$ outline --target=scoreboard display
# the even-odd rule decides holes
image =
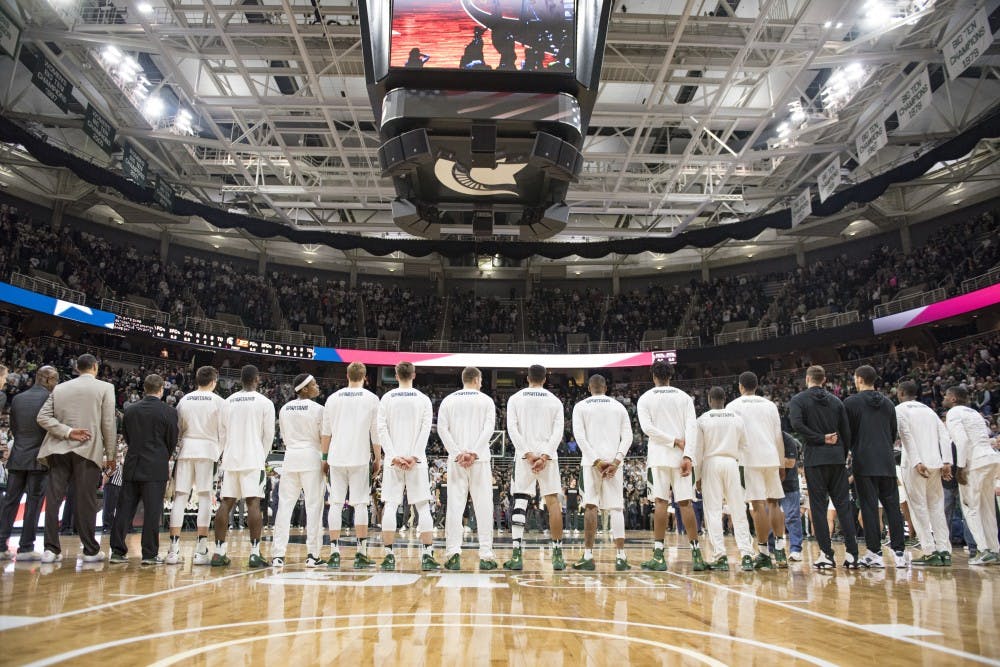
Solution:
[[[137,318],[119,315],[115,317],[114,330],[124,333],[136,333],[149,335],[157,339],[217,349],[251,353],[298,359],[314,359],[314,347],[310,345],[296,345],[272,342],[225,334],[216,334],[187,330],[182,328],[148,323]]]

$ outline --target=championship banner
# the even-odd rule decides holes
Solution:
[[[83,128],[85,133],[101,150],[110,155],[114,150],[114,140],[116,132],[110,121],[94,108],[93,105],[88,104],[84,119],[84,123]]]
[[[865,163],[880,149],[888,143],[888,139],[883,119],[880,117],[867,126],[856,139],[856,145],[858,161],[859,166]]]
[[[809,216],[812,212],[811,197],[810,188],[806,188],[792,200],[790,209],[792,226],[794,228]]]
[[[950,79],[954,80],[983,55],[992,43],[993,38],[985,8],[983,7],[949,40],[942,47],[946,68]]]
[[[39,56],[36,60],[31,82],[61,110],[65,113],[69,111],[69,104],[72,97],[73,87],[66,77],[49,61],[44,56]]]
[[[821,171],[818,177],[818,189],[820,202],[823,203],[834,192],[841,182],[841,166],[839,157],[835,157],[831,163]]]
[[[147,178],[147,172],[148,166],[147,161],[132,148],[131,144],[125,143],[123,147],[123,155],[121,164],[121,168],[124,176],[141,187],[145,187]]]
[[[1,6],[0,9],[0,53],[4,54],[13,58],[15,54],[20,35],[20,29],[14,21]]]
[[[154,192],[154,202],[158,205],[165,211],[169,213],[173,211],[174,193],[172,186],[160,175],[156,181]]]

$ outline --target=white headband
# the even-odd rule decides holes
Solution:
[[[297,393],[299,392],[313,381],[314,381],[314,377],[310,373],[300,384],[295,387],[295,392]]]

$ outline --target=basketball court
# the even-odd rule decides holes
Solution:
[[[649,555],[648,533],[629,533],[628,552],[633,571],[613,572],[613,549],[598,541],[596,572],[552,572],[547,549],[531,544],[525,551],[525,571],[478,573],[475,550],[465,549],[462,572],[421,573],[417,546],[397,544],[397,572],[305,569],[303,545],[293,543],[284,569],[246,570],[249,542],[245,534],[232,535],[234,565],[224,569],[190,566],[189,544],[183,566],[142,567],[136,559],[125,565],[76,563],[75,549],[66,544],[66,561],[53,565],[7,563],[0,579],[0,640],[6,665],[97,664],[291,664],[348,662],[358,664],[664,665],[799,664],[1000,664],[996,576],[991,569],[968,568],[966,555],[956,552],[953,568],[863,570],[816,574],[808,562],[793,563],[788,571],[693,573],[686,548],[668,547],[669,572],[643,572],[637,565]],[[567,539],[566,560],[576,561],[579,541]],[[498,557],[510,555],[501,542]]]

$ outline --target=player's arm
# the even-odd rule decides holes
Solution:
[[[426,450],[429,443],[429,438],[433,422],[433,408],[432,403],[429,397],[424,396],[424,406],[421,418],[420,427],[414,452],[421,455],[415,458],[418,462],[426,460]]]
[[[437,432],[450,458],[454,458],[463,453],[455,440],[452,436],[451,431],[450,402],[445,399],[439,408],[437,426]]]
[[[529,451],[520,427],[519,402],[515,395],[508,400],[507,409],[507,428],[508,436],[515,448],[515,452],[521,452],[522,458]]]
[[[375,400],[375,409],[371,411],[371,420],[369,428],[370,434],[370,439],[373,455],[373,469],[374,475],[378,473],[382,467],[383,451],[379,443],[381,442],[378,429],[378,413],[379,403],[377,398],[372,395],[370,399]]]
[[[806,445],[813,446],[826,446],[825,435],[809,427],[805,422],[801,404],[800,402],[793,399],[789,403],[789,419],[793,429],[804,438]]]
[[[572,414],[572,432],[584,458],[594,458],[596,464],[601,461],[595,456],[587,435],[586,422],[584,415],[586,408],[583,402],[579,402],[574,408]]]
[[[968,451],[971,444],[960,414],[954,409],[948,412],[946,419],[947,429],[952,441],[955,445],[957,457],[955,462],[958,467],[963,469],[967,468],[968,462]]]
[[[625,458],[633,443],[634,437],[631,421],[627,411],[623,405],[619,404],[621,408],[619,411],[620,430],[619,435],[619,443],[615,458],[619,465]]]
[[[321,423],[320,440],[323,462],[328,460],[330,445],[332,441],[332,409],[328,400],[327,404],[323,407]]]
[[[700,468],[703,437],[701,422],[696,419],[693,426],[690,430],[690,434],[683,453],[682,464],[682,475],[686,467],[689,473],[692,469],[698,477],[702,477]]]
[[[496,423],[496,406],[492,399],[487,398],[484,402],[484,406],[486,407],[483,424],[474,447],[471,451],[477,459],[486,460],[490,459],[489,445],[494,432],[494,428]]]
[[[841,402],[839,411],[838,426],[837,428],[839,440],[839,444],[850,451],[854,450],[853,437],[855,431],[848,417],[846,409]],[[848,448],[848,444],[852,445]]]
[[[550,459],[554,457],[557,451],[558,446],[563,441],[565,425],[564,409],[561,401],[553,396],[551,400],[553,401],[557,408],[553,410],[550,435],[544,445],[545,449],[542,453],[543,457]]]
[[[685,403],[684,409],[684,440],[679,446],[682,451],[685,449],[687,441],[693,436],[697,429],[697,416],[695,410],[693,398],[688,397]],[[676,440],[674,447],[678,447]]]
[[[637,403],[637,414],[641,429],[649,439],[660,439],[673,444],[676,437],[661,430],[654,425],[653,417],[648,405],[648,401],[644,401],[642,396]]]
[[[377,411],[378,439],[387,460],[391,465],[398,456],[396,452],[394,444],[390,436],[388,425],[388,411],[385,403],[380,401],[378,410]]]
[[[942,421],[938,418],[937,422],[938,436],[938,442],[943,463],[949,467],[954,464],[951,445],[952,440],[947,429]]]
[[[266,399],[263,409],[264,416],[262,433],[265,451],[265,454],[270,454],[273,448],[274,443],[276,419],[276,412],[274,404],[270,399]]]
[[[781,427],[780,416],[776,405],[772,403],[771,418],[771,426],[772,436],[779,460],[783,459],[785,455],[785,449],[784,436]]]
[[[914,438],[906,412],[899,412],[897,415],[897,423],[898,437],[901,443],[902,449],[911,467],[917,467],[923,463],[922,458],[914,440]]]
[[[220,447],[224,447],[227,437],[227,424],[226,411],[227,405],[225,400],[220,397],[217,397],[216,406],[216,422],[218,442],[220,443]]]

